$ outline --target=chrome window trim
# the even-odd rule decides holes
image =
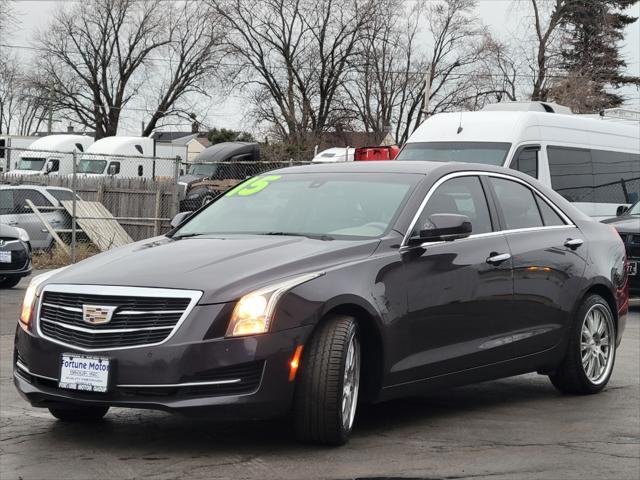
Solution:
[[[461,171],[451,173],[444,176],[434,183],[425,196],[412,220],[408,229],[402,240],[400,247],[407,247],[409,238],[427,203],[437,188],[441,186],[446,181],[454,178],[470,176],[484,176],[501,178],[517,182],[529,188],[534,192],[554,210],[566,223],[566,225],[556,226],[545,226],[506,230],[501,230],[479,234],[473,234],[466,238],[471,239],[484,237],[499,234],[504,234],[543,230],[567,228],[571,228],[575,227],[573,221],[542,193],[534,186],[518,178],[506,174],[483,171]],[[431,243],[427,242],[425,245],[432,245],[445,242],[435,242]]]
[[[136,287],[101,285],[48,284],[44,286],[39,296],[36,317],[36,330],[39,336],[48,341],[82,352],[100,352],[143,348],[160,345],[167,342],[173,337],[189,315],[202,296],[203,291],[160,288]],[[132,296],[158,298],[190,298],[189,303],[167,337],[160,342],[137,345],[105,348],[86,348],[60,341],[43,334],[40,327],[41,321],[41,310],[44,293],[48,291],[62,293],[113,296]],[[102,329],[98,332],[111,333],[118,333],[114,330]],[[95,333],[96,329],[90,332]]]

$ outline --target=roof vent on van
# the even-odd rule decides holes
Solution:
[[[485,105],[482,110],[485,111],[524,111],[541,112],[565,114],[572,114],[571,109],[567,107],[553,103],[536,101],[534,102],[503,102]]]

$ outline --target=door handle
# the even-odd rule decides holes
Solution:
[[[498,265],[503,262],[511,258],[511,255],[508,253],[496,254],[498,253],[492,253],[490,257],[486,259],[486,262],[493,265]]]
[[[584,240],[579,238],[575,238],[577,239],[568,239],[564,242],[564,246],[565,246],[574,250],[581,246],[584,242]]]
[[[19,223],[16,221],[8,221],[7,224],[10,225],[16,225]]]

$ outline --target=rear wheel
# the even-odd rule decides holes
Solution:
[[[567,353],[562,363],[556,372],[550,376],[551,381],[555,387],[563,393],[580,394],[592,394],[601,391],[609,381],[615,360],[615,344],[616,336],[613,315],[607,302],[598,295],[590,295],[585,300],[579,310],[571,330]]]
[[[347,441],[353,427],[358,399],[360,376],[361,348],[355,318],[343,315],[336,315],[324,321],[305,349],[294,400],[294,419],[296,432],[299,439],[309,442],[332,445],[341,445]]]
[[[15,286],[20,282],[21,278],[19,277],[0,277],[0,288],[6,289],[11,288]]]
[[[109,409],[109,406],[82,406],[70,405],[69,407],[59,408],[49,408],[50,413],[56,418],[63,421],[72,422],[88,422],[101,420],[105,416]]]

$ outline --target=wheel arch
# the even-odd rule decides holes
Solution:
[[[319,326],[328,318],[334,315],[347,315],[352,317],[356,320],[360,337],[362,355],[361,370],[361,386],[364,399],[371,401],[375,399],[382,388],[384,361],[385,356],[383,339],[379,317],[371,311],[370,306],[365,307],[359,302],[347,299],[333,303],[322,311],[320,319],[314,329],[312,336],[317,331]]]

